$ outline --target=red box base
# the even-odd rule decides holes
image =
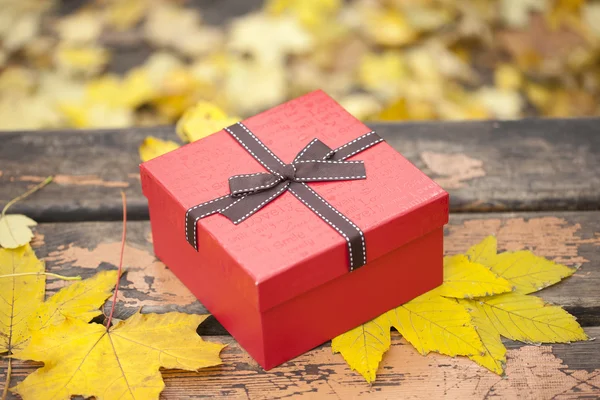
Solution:
[[[263,368],[268,370],[305,352],[441,284],[443,279],[443,227],[438,228],[371,262],[365,266],[267,310],[261,312],[254,301],[240,301],[248,287],[254,285],[253,281],[223,249],[205,254],[196,252],[186,241],[184,236],[172,233],[173,223],[163,211],[172,200],[164,191],[152,190],[150,205],[155,253],[209,310],[240,344]],[[215,240],[210,237],[205,240]]]

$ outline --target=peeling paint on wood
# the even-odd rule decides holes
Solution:
[[[449,233],[445,242],[445,251],[450,254],[465,252],[468,248],[470,243],[476,243],[489,235],[496,235],[498,242],[499,251],[512,251],[524,249],[531,250],[540,255],[559,263],[574,265],[588,263],[590,260],[580,255],[579,250],[580,246],[585,245],[600,246],[600,232],[594,232],[586,238],[581,237],[582,223],[571,223],[564,218],[552,217],[542,217],[540,218],[517,218],[467,219],[461,224],[452,224],[448,226]]]
[[[95,175],[55,175],[53,178],[53,183],[65,186],[71,185],[84,186],[98,186],[108,188],[125,188],[130,186],[129,182],[118,181],[106,181]],[[24,175],[17,177],[16,181],[40,183],[47,177]]]
[[[124,255],[123,267],[126,272],[124,283],[129,290],[120,290],[118,300],[127,306],[138,308],[142,306],[158,306],[166,304],[184,306],[196,302],[195,298],[164,264],[155,258],[150,248],[141,249],[131,245],[126,245]],[[62,246],[49,253],[45,260],[55,269],[60,270],[64,266],[91,269],[94,274],[101,264],[108,264],[116,267],[119,261],[121,242],[102,242],[96,247],[90,249],[74,245]],[[56,280],[48,284],[48,290],[56,290],[68,284],[68,282]]]
[[[432,178],[442,187],[447,190],[464,187],[468,184],[464,182],[477,178],[485,176],[485,172],[483,168],[483,161],[470,157],[464,154],[449,154],[426,151],[419,155],[427,167],[424,171],[433,173]]]

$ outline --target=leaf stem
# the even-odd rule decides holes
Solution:
[[[19,201],[22,200],[32,194],[39,190],[48,184],[53,181],[53,176],[49,176],[43,181],[26,192],[18,196],[7,203],[3,209],[1,213],[0,218],[4,217],[7,209],[14,204]]]
[[[1,400],[6,400],[8,393],[11,378],[12,366],[12,358],[7,358],[8,365],[6,375],[5,386],[3,390]]]
[[[124,251],[126,236],[127,211],[126,198],[125,192],[121,191],[122,202],[123,212],[123,218],[122,239],[121,244],[120,259],[118,269],[117,280],[113,297],[112,302],[110,313],[108,319],[106,323],[106,327],[107,333],[110,328],[115,308],[119,286],[119,283],[122,270]]]
[[[27,273],[18,273],[12,274],[0,275],[0,278],[15,277],[23,276],[38,275],[44,275],[53,277],[64,280],[69,281],[82,280],[81,276],[73,276],[71,277],[48,272],[29,272]]]

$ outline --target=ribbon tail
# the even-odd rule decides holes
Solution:
[[[332,160],[345,160],[350,157],[363,151],[385,140],[379,136],[375,131],[371,131],[334,150],[333,149],[334,154],[329,158]]]
[[[240,223],[257,212],[273,200],[285,192],[288,188],[290,182],[284,181],[269,189],[253,194],[250,196],[239,197],[226,207],[218,211],[218,212],[226,217],[236,225]]]
[[[223,209],[228,207],[238,199],[232,198],[228,195],[226,195],[204,203],[202,203],[187,210],[185,218],[186,240],[193,246],[196,251],[198,251],[197,236],[197,223],[199,219],[206,217],[221,211]]]
[[[336,209],[307,185],[303,183],[292,182],[288,190],[305,205],[330,226],[334,229],[346,240],[349,257],[349,263],[351,271],[366,264],[366,247],[364,235],[361,229]]]
[[[300,161],[294,164],[296,176],[295,180],[299,182],[336,181],[366,179],[366,173],[363,161],[346,161],[310,160],[308,161]]]
[[[331,148],[318,139],[314,138],[303,150],[301,150],[298,154],[294,160],[293,163],[300,161],[311,160],[321,160],[330,158],[334,154]]]

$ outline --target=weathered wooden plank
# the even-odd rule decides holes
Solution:
[[[371,124],[392,145],[451,192],[451,210],[456,211],[571,210],[600,209],[600,119],[578,119],[574,120],[529,120],[498,122]],[[49,174],[57,175],[56,183],[13,207],[12,212],[23,212],[39,221],[118,220],[121,210],[119,191],[124,189],[128,196],[130,215],[133,219],[147,219],[147,204],[141,193],[138,175],[138,146],[146,135],[175,139],[172,127],[117,130],[33,132],[0,132],[0,206]]]
[[[573,277],[539,293],[545,300],[561,305],[578,317],[581,323],[586,326],[600,325],[600,251],[600,212],[562,212],[564,213],[474,214],[452,215],[450,223],[446,228],[445,247],[447,255],[463,252],[489,234],[497,235],[500,250],[532,249],[536,254],[570,265],[582,265]],[[117,318],[126,318],[142,306],[146,312],[163,312],[175,310],[205,314],[205,309],[162,263],[153,257],[149,221],[130,222],[125,256],[125,265],[128,271],[122,282],[116,314]],[[36,229],[36,238],[33,244],[39,257],[45,258],[47,267],[52,272],[73,275],[91,276],[99,269],[116,267],[119,257],[121,230],[121,222],[87,222],[83,223],[54,223],[40,224]],[[213,317],[200,327],[201,334],[227,334]],[[66,282],[48,279],[48,294],[53,293]]]
[[[367,384],[360,375],[350,370],[339,354],[333,355],[328,343],[266,373],[231,337],[213,336],[207,340],[229,344],[222,352],[223,365],[194,372],[171,370],[162,370],[166,387],[160,398],[173,399],[223,398],[228,399],[272,399],[295,398],[346,399],[446,398],[461,399],[514,398],[537,399],[598,398],[600,394],[600,341],[581,342],[569,345],[528,346],[513,342],[505,342],[508,347],[506,377],[500,377],[462,357],[453,358],[432,353],[424,358],[394,332],[391,347],[379,367],[378,378],[372,385]],[[14,361],[12,385],[21,381],[42,363]],[[600,326],[585,329],[590,337],[600,336]],[[4,381],[6,362],[0,363],[0,381]]]

